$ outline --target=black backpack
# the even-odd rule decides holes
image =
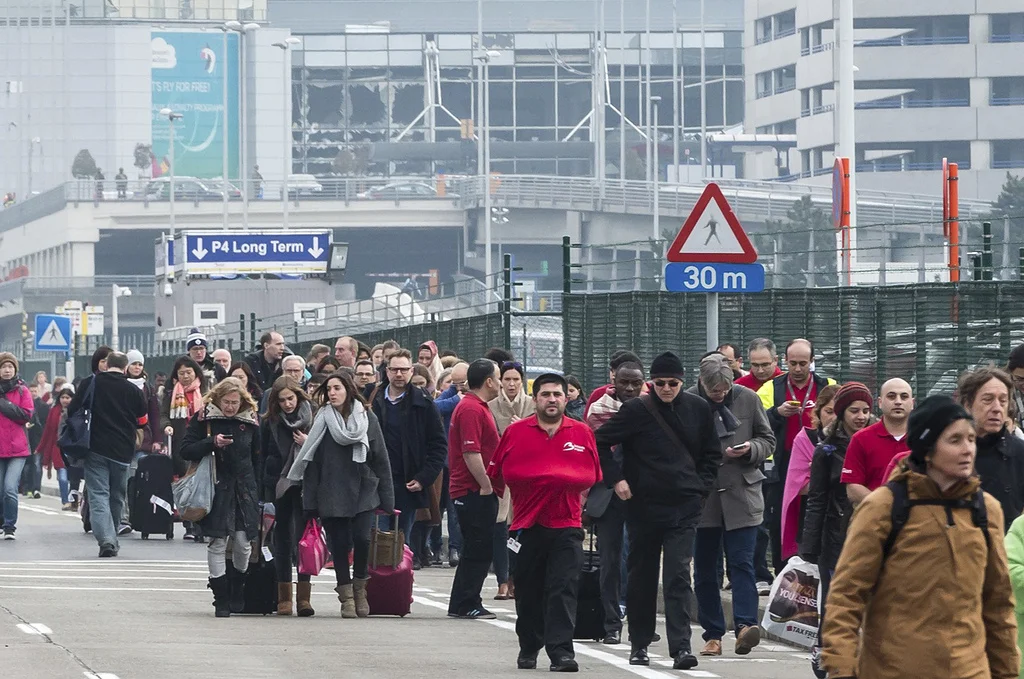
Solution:
[[[908,492],[906,480],[900,481],[889,481],[886,485],[893,494],[893,502],[891,514],[891,528],[883,548],[883,562],[887,559],[894,545],[898,535],[909,519],[911,507],[922,505],[940,506],[949,509],[970,509],[973,523],[977,527],[982,530],[986,543],[987,550],[991,548],[990,541],[988,517],[984,497],[984,492],[980,487],[971,499],[946,500],[936,499],[910,499]]]

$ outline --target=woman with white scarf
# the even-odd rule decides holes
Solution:
[[[336,588],[343,618],[368,617],[369,611],[366,593],[371,528],[376,510],[393,513],[395,504],[389,457],[378,420],[362,399],[352,377],[348,373],[339,371],[330,375],[315,393],[316,399],[322,405],[314,417],[312,426],[287,475],[288,480],[302,482],[303,507],[307,519],[320,517],[327,536],[329,546],[335,557]],[[351,550],[353,554],[351,574],[346,556]]]
[[[263,500],[274,504],[276,512],[276,527],[273,532],[275,564],[278,581],[277,615],[291,616],[293,612],[292,595],[293,554],[302,535],[304,524],[301,483],[287,478],[296,457],[312,425],[314,408],[309,398],[295,379],[287,375],[276,379],[267,397],[267,409],[261,425],[261,449],[264,457]],[[310,617],[316,613],[311,605],[311,576],[298,573],[295,606],[299,617]]]

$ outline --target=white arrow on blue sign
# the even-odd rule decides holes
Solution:
[[[54,351],[67,352],[71,351],[72,333],[72,322],[70,318],[62,315],[48,314],[36,314],[35,319],[35,330],[34,347],[36,351]]]
[[[751,293],[764,291],[765,282],[765,270],[761,264],[702,263],[685,263],[673,262],[666,265],[665,272],[665,287],[667,291],[717,293]]]

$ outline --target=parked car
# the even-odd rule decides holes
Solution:
[[[289,197],[293,199],[301,197],[319,197],[323,191],[323,186],[312,174],[289,174],[288,185]]]
[[[428,199],[438,197],[436,186],[426,182],[408,181],[401,181],[386,184],[372,188],[358,194],[357,198],[370,199],[386,199],[391,200]]]
[[[175,200],[194,201],[222,201],[224,194],[220,189],[212,188],[200,180],[190,177],[175,177]],[[161,177],[150,182],[146,187],[145,198],[152,201],[164,201],[169,200],[170,192],[170,177]],[[241,194],[232,185],[229,189],[229,199],[240,198]]]

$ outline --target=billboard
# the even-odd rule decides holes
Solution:
[[[151,35],[152,57],[152,102],[153,178],[169,172],[171,159],[169,121],[158,112],[166,107],[184,117],[175,122],[175,140],[174,151],[175,175],[208,178],[223,176],[223,144],[226,138],[228,146],[228,178],[239,178],[239,49],[238,34],[227,34],[227,53],[224,55],[224,36],[219,32],[177,32],[153,31]],[[227,84],[227,111],[224,106],[224,88]]]

